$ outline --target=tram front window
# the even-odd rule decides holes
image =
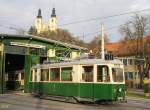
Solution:
[[[98,65],[97,68],[97,81],[100,82],[110,82],[110,80],[109,69],[107,65]]]
[[[119,68],[112,68],[112,73],[113,81],[116,82],[123,82],[123,69]]]

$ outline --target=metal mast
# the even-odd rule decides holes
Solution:
[[[101,59],[105,59],[104,46],[104,26],[102,22],[101,27]]]

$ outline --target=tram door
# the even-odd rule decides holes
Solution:
[[[94,89],[93,79],[94,71],[94,66],[90,66],[92,65],[88,66],[82,66],[82,80],[79,86],[80,91],[80,95],[79,93],[80,97],[90,98],[93,98],[94,96],[93,97]]]

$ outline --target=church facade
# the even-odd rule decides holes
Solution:
[[[37,32],[39,34],[46,31],[55,32],[56,34],[57,30],[57,20],[56,15],[55,8],[53,8],[52,11],[51,17],[50,17],[48,22],[46,23],[43,22],[42,16],[41,9],[38,10],[38,14],[35,20],[35,25],[34,25]]]

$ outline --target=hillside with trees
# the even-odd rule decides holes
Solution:
[[[30,27],[29,31],[28,32],[30,35],[34,35],[42,37],[49,39],[55,40],[67,43],[76,45],[84,47],[87,47],[87,44],[81,40],[76,37],[75,37],[67,30],[61,29],[57,29],[57,32],[55,32],[45,31],[39,34],[37,34],[36,29],[34,27]]]

